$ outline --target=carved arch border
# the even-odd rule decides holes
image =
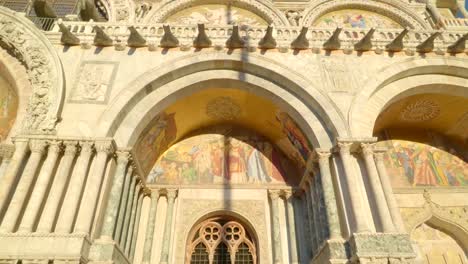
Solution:
[[[414,14],[404,6],[387,0],[368,1],[362,0],[349,0],[345,1],[335,0],[330,0],[328,1],[317,1],[304,11],[303,25],[310,26],[319,18],[327,13],[344,9],[360,9],[377,13],[388,17],[394,20],[404,27],[408,27],[414,29],[431,29],[430,25],[426,23],[423,19]]]
[[[22,133],[49,134],[54,132],[63,105],[64,91],[64,82],[62,65],[58,56],[53,46],[41,31],[29,20],[19,13],[15,12],[0,6],[0,45],[21,62],[25,67],[32,91],[26,111],[26,115],[22,129]]]
[[[405,223],[408,234],[411,234],[420,224],[428,223],[450,234],[463,248],[468,249],[468,208],[458,207],[443,207],[435,203],[431,200],[429,192],[425,191],[423,195],[425,198],[425,203],[423,207],[417,208],[403,208],[406,209]]]
[[[190,0],[176,0],[174,1],[170,1],[149,13],[144,22],[151,23],[162,23],[170,16],[185,8],[207,4],[230,4],[236,7],[242,8],[252,12],[264,19],[270,24],[277,26],[285,26],[289,25],[289,22],[284,14],[273,6],[272,2],[264,0],[239,0],[235,1],[229,0],[200,0],[196,1]]]

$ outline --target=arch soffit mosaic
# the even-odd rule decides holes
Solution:
[[[310,26],[321,17],[326,14],[335,11],[347,9],[356,9],[374,12],[380,15],[390,18],[404,27],[416,29],[430,29],[430,25],[426,23],[423,19],[419,17],[402,5],[398,4],[393,1],[385,0],[372,1],[356,0],[344,1],[334,0],[329,1],[317,1],[304,11],[303,25]]]
[[[151,23],[161,23],[165,22],[167,18],[186,8],[201,5],[218,4],[216,5],[228,4],[251,12],[262,18],[270,24],[277,26],[283,26],[290,25],[285,15],[279,10],[274,7],[270,1],[246,0],[231,1],[229,0],[201,0],[197,1],[187,0],[177,0],[175,1],[170,1],[162,5],[148,14],[144,22]]]
[[[59,58],[49,40],[38,30],[34,24],[20,14],[0,6],[0,35],[2,35],[2,41],[3,46],[12,51],[25,67],[29,78],[32,91],[27,108],[27,115],[24,121],[23,131],[31,133],[49,133],[53,132],[58,121],[63,102],[64,92],[63,70]],[[21,86],[16,88],[23,89]]]
[[[168,82],[177,81],[180,85],[177,89],[182,90],[203,80],[218,79],[224,77],[219,75],[223,71],[228,72],[225,78],[233,80],[240,80],[240,74],[258,80],[258,83],[252,83],[253,87],[259,84],[268,84],[275,92],[271,94],[288,95],[297,102],[300,107],[294,106],[287,101],[291,108],[300,113],[292,117],[297,120],[304,116],[306,121],[299,124],[308,137],[314,136],[319,137],[312,141],[315,147],[331,147],[331,137],[336,136],[346,136],[348,132],[344,119],[328,97],[324,93],[313,87],[310,81],[288,70],[274,62],[262,58],[250,57],[248,63],[243,62],[241,71],[235,69],[239,66],[240,60],[233,60],[232,55],[222,55],[210,53],[202,57],[190,55],[165,65],[172,65],[154,69],[143,74],[127,85],[113,101],[104,114],[100,118],[97,136],[115,136],[119,146],[132,146],[136,141],[139,135],[136,130],[142,131],[144,122],[149,123],[151,118],[147,116],[138,124],[129,124],[125,122],[133,122],[128,113],[136,113],[137,104],[141,106],[146,95],[151,92],[148,87],[153,90],[158,89],[157,99],[161,100],[162,89]],[[214,77],[208,77],[207,70],[213,70]],[[322,133],[311,133],[319,127]],[[283,72],[283,76],[278,76],[275,72]],[[267,75],[274,83],[265,80]],[[154,101],[147,107],[155,107]],[[322,116],[322,121],[316,119]],[[287,92],[284,87],[291,89]],[[171,94],[166,91],[166,96]],[[160,112],[162,106],[158,106]],[[310,109],[307,105],[315,108]],[[281,86],[274,84],[278,82]]]
[[[413,59],[384,68],[373,78],[366,83],[361,91],[353,101],[348,116],[348,120],[352,135],[357,136],[372,136],[375,122],[379,114],[390,104],[395,101],[404,97],[428,92],[459,96],[466,98],[468,87],[468,78],[467,74],[468,70],[462,60],[442,58],[432,58],[428,59]]]

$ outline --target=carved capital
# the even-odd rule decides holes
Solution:
[[[317,160],[317,161],[324,160],[328,160],[330,158],[331,154],[332,153],[328,150],[320,149],[315,149],[315,156]]]
[[[167,189],[166,191],[166,195],[168,199],[168,201],[172,202],[174,201],[178,194],[178,190],[176,189]]]
[[[282,196],[286,199],[284,200],[289,200],[293,195],[293,191],[291,190],[283,190],[281,194],[282,194]]]
[[[88,141],[83,141],[85,142],[80,142],[81,152],[81,153],[85,154],[84,153],[88,154],[92,153],[93,149],[93,145],[94,145],[93,143]]]
[[[75,156],[77,151],[77,144],[79,144],[75,141],[66,141],[63,143],[65,147],[64,155],[67,156]]]
[[[47,145],[46,141],[42,140],[31,140],[29,143],[29,147],[32,153],[37,153],[42,154],[45,150],[46,145]]]
[[[114,149],[113,145],[111,141],[97,141],[94,143],[96,151],[99,153],[99,152],[103,152],[109,154],[113,152],[114,150]]]
[[[271,200],[274,201],[278,199],[279,198],[281,193],[280,194],[280,190],[269,190],[268,193]]]
[[[131,160],[131,156],[130,152],[126,151],[122,151],[118,150],[120,151],[116,151],[117,159],[117,163],[120,164],[129,162],[130,158]]]
[[[338,142],[337,146],[338,146],[339,151],[341,155],[350,155],[351,147],[354,144],[351,142]]]
[[[52,153],[57,154],[61,151],[61,146],[62,146],[61,142],[54,140],[53,141],[49,141],[48,143],[49,145],[48,149],[48,153]]]
[[[379,162],[383,162],[384,160],[385,152],[374,152],[374,156],[376,161]]]
[[[362,143],[360,144],[361,150],[361,152],[366,156],[370,156],[368,155],[372,156],[374,152],[374,144],[368,143]]]

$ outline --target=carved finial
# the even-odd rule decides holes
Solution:
[[[268,27],[265,34],[263,38],[259,41],[258,46],[261,49],[272,49],[276,47],[277,43],[273,36],[273,28],[272,26],[268,26]]]
[[[193,42],[193,46],[196,48],[206,48],[211,46],[212,45],[212,41],[209,38],[205,30],[205,25],[203,24],[198,24],[198,34],[194,41]]]
[[[309,47],[309,42],[306,36],[308,31],[308,27],[303,27],[299,35],[291,44],[291,48],[300,50],[301,49],[308,49]]]
[[[80,44],[80,39],[77,37],[63,24],[61,18],[60,20],[59,18],[58,23],[60,30],[61,33],[62,31],[61,42],[62,44],[71,46]]]
[[[409,31],[406,27],[402,32],[397,35],[392,42],[385,46],[387,51],[396,52],[402,51],[404,47],[403,40],[405,36],[406,36]]]
[[[372,49],[372,38],[375,31],[374,27],[373,29],[372,27],[367,34],[357,43],[354,45],[354,49],[357,51],[368,51]]]
[[[434,47],[434,43],[435,39],[441,35],[441,32],[435,32],[430,36],[423,42],[416,47],[416,49],[418,52],[425,53],[433,51]]]
[[[339,36],[343,28],[337,27],[330,38],[323,44],[323,48],[326,50],[335,50],[339,49],[341,45],[340,41]]]
[[[173,48],[178,46],[179,45],[179,41],[172,33],[169,25],[165,25],[163,26],[164,34],[160,42],[160,46],[166,48]]]
[[[142,47],[146,46],[147,42],[145,38],[138,32],[134,26],[131,26],[127,29],[129,29],[130,33],[129,37],[127,41],[127,45],[130,47]]]
[[[461,53],[465,51],[466,47],[466,41],[468,38],[468,33],[467,33],[460,38],[454,43],[452,45],[448,46],[447,51],[450,53]]]
[[[96,33],[94,40],[94,45],[99,46],[112,46],[113,44],[113,40],[105,33],[103,29],[98,26],[94,26],[93,28]]]
[[[232,34],[230,37],[226,42],[226,47],[233,49],[238,48],[243,48],[245,43],[240,36],[239,31],[239,29],[237,25],[234,25],[232,30]]]

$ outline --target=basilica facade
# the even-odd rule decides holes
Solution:
[[[219,263],[280,264],[362,263],[375,264],[468,264],[468,13],[462,0],[98,0],[0,0],[0,264],[215,264]]]

